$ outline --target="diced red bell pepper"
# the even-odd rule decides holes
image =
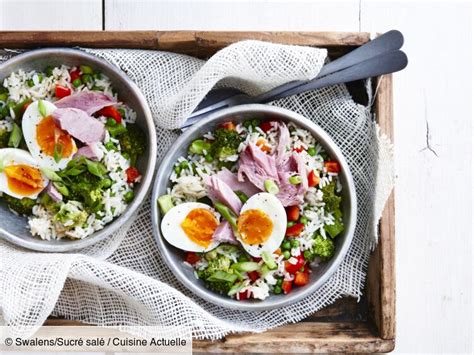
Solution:
[[[247,292],[248,291],[241,291],[243,292],[239,292],[238,295],[238,299],[242,301],[242,300],[246,300],[248,299]]]
[[[55,88],[55,96],[60,99],[61,98],[71,95],[71,89],[58,85]]]
[[[259,279],[260,276],[258,272],[256,271],[252,271],[247,273],[251,281],[254,282],[258,279]]]
[[[76,70],[70,72],[71,82],[71,84],[74,80],[79,79],[81,78],[81,74],[80,70],[76,69]]]
[[[320,180],[318,175],[316,173],[314,169],[313,170],[312,169],[308,175],[308,185],[309,187],[313,187],[318,185]]]
[[[259,124],[259,127],[265,132],[266,132],[270,131],[273,126],[272,123],[272,121],[264,121]]]
[[[304,224],[302,223],[297,223],[292,226],[288,227],[286,230],[286,236],[297,236],[302,232],[304,228]]]
[[[134,167],[128,167],[125,172],[127,177],[127,183],[133,183],[137,182],[137,181],[141,175],[139,171]]]
[[[97,112],[97,115],[101,116],[110,117],[114,119],[117,123],[121,123],[122,121],[122,117],[120,113],[115,107],[111,106],[108,106],[103,108]]]
[[[292,281],[283,281],[281,286],[284,294],[287,294],[291,292],[292,288]]]
[[[221,127],[221,128],[232,131],[235,130],[235,124],[233,122],[229,121],[227,122],[225,122],[220,125]]]
[[[300,271],[296,272],[294,280],[294,285],[297,286],[305,286],[309,281],[309,274],[305,272],[301,272]]]
[[[294,148],[293,147],[293,151],[298,152],[296,153],[300,153],[305,150],[305,148],[301,146],[300,147]]]
[[[252,257],[252,259],[253,261],[258,263],[259,262],[263,259],[260,257]]]
[[[286,209],[287,219],[289,221],[298,221],[300,212],[298,206],[289,206],[284,209]]]
[[[192,265],[196,264],[200,259],[200,257],[194,252],[187,252],[185,261]]]
[[[285,261],[285,269],[288,273],[293,274],[294,274],[300,270],[305,264],[305,260],[302,254],[298,255],[300,256],[295,257],[297,260],[296,264],[292,264],[288,261]]]
[[[324,163],[325,167],[328,172],[335,173],[339,173],[341,170],[339,163],[335,161],[328,161]]]

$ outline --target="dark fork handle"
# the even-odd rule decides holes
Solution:
[[[274,97],[278,97],[284,92],[305,84],[317,79],[360,63],[385,53],[400,49],[404,41],[403,35],[398,30],[391,30],[359,47],[345,55],[323,66],[320,72],[314,79],[307,81],[295,81],[284,84],[265,93],[255,98],[255,101],[264,103],[274,100]]]

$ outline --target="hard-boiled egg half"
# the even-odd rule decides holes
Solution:
[[[77,148],[73,138],[65,131],[59,127],[51,115],[56,110],[56,106],[50,102],[46,101],[37,101],[30,104],[24,112],[22,122],[22,127],[23,135],[31,155],[37,160],[39,165],[57,171],[65,168],[68,162],[72,159],[73,155],[77,152]]]
[[[35,199],[38,195],[48,184],[48,180],[41,171],[40,168],[34,158],[27,152],[20,149],[6,148],[4,149],[0,149],[0,191],[16,198],[20,199],[25,197]]]
[[[243,206],[237,221],[237,227],[238,233],[237,238],[243,247],[251,256],[260,257],[264,251],[271,253],[275,252],[280,246],[285,236],[287,220],[285,209],[279,200],[272,194],[263,192],[252,196],[248,200]]]
[[[161,223],[161,231],[166,240],[172,245],[185,251],[202,252],[210,250],[217,246],[218,243],[212,240],[213,235],[219,224],[219,221],[213,208],[206,204],[194,202],[186,202],[178,205],[169,210],[164,216]]]

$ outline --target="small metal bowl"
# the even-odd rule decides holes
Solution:
[[[151,112],[143,95],[135,83],[116,67],[97,57],[78,50],[63,48],[50,48],[29,51],[14,57],[0,65],[0,83],[12,73],[21,69],[25,71],[37,70],[42,71],[48,66],[58,66],[62,65],[75,66],[82,64],[89,65],[93,68],[99,70],[111,79],[113,88],[117,91],[119,99],[121,99],[137,113],[136,123],[146,132],[147,150],[138,160],[137,166],[142,174],[142,179],[135,189],[135,198],[128,206],[124,213],[101,230],[83,239],[75,240],[66,239],[54,240],[44,240],[32,236],[28,230],[26,218],[12,213],[4,203],[0,203],[0,237],[14,244],[33,250],[47,252],[70,252],[89,246],[106,238],[119,229],[133,214],[143,201],[150,187],[156,165],[156,141],[155,128]]]
[[[184,132],[166,154],[157,173],[154,184],[151,206],[154,236],[164,259],[172,271],[181,283],[201,298],[217,305],[233,309],[258,311],[273,309],[294,303],[317,290],[326,282],[339,266],[349,248],[354,232],[356,221],[357,206],[355,188],[349,167],[339,148],[321,128],[301,115],[283,108],[265,105],[252,104],[238,106],[220,111],[199,122]],[[334,257],[328,262],[322,264],[311,273],[309,283],[306,287],[296,288],[288,295],[272,295],[263,301],[253,300],[237,301],[225,295],[221,295],[207,289],[202,281],[196,278],[192,269],[184,264],[184,252],[170,245],[163,237],[160,230],[161,214],[157,205],[157,198],[166,193],[166,189],[171,185],[169,180],[174,164],[180,156],[186,156],[188,147],[191,142],[209,131],[213,130],[222,123],[230,120],[237,122],[255,118],[281,120],[287,122],[293,122],[300,127],[310,131],[325,149],[331,157],[339,162],[341,166],[340,180],[343,187],[342,205],[343,219],[346,228],[342,235],[336,238],[336,251]]]

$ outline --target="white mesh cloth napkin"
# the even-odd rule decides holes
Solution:
[[[343,296],[359,297],[362,291],[369,254],[377,240],[377,224],[386,200],[393,186],[393,159],[391,144],[379,131],[368,108],[355,103],[344,86],[340,85],[291,97],[271,103],[299,112],[325,129],[339,145],[351,168],[355,181],[359,208],[357,228],[350,250],[339,268],[324,286],[300,302],[275,310],[260,312],[245,312],[221,308],[196,297],[179,283],[162,259],[152,236],[150,210],[150,201],[144,201],[140,211],[122,230],[101,243],[75,254],[43,254],[20,249],[0,240],[0,293],[1,321],[19,336],[30,336],[51,314],[98,325],[116,326],[128,331],[127,326],[159,325],[191,330],[194,337],[216,339],[231,332],[248,331],[258,332],[290,322],[298,321]],[[112,49],[87,51],[103,58],[122,69],[138,84],[149,102],[157,128],[158,162],[179,133],[175,130],[214,85],[238,87],[250,94],[257,94],[289,81],[314,77],[323,65],[327,54],[325,49],[273,44],[255,41],[243,41],[225,48],[206,61],[183,55],[157,51]],[[3,61],[9,56],[3,52]]]

